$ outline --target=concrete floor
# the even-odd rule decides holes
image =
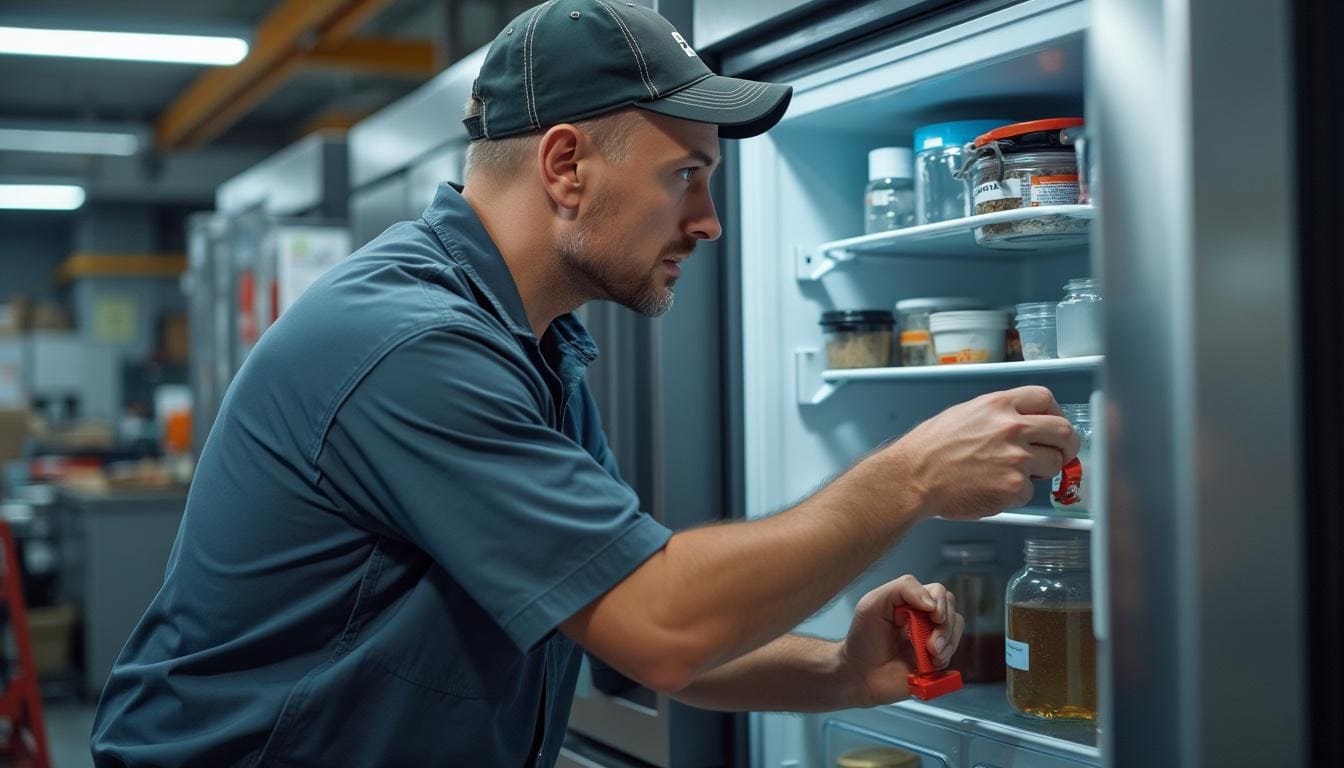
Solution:
[[[94,704],[71,701],[44,702],[44,716],[53,768],[92,768],[92,763],[89,748],[89,736],[96,708]]]

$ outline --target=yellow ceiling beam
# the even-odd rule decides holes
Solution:
[[[308,68],[322,68],[348,70],[392,76],[400,76],[427,79],[437,72],[435,59],[436,53],[434,44],[426,41],[367,38],[357,38],[334,44],[323,44],[301,56],[301,65]]]
[[[249,55],[237,65],[214,69],[202,75],[179,96],[156,123],[156,137],[159,147],[166,150],[190,148],[208,142],[228,128],[291,77],[309,52],[345,44],[355,32],[393,0],[286,0],[259,25]]]

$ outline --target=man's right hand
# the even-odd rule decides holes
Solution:
[[[925,422],[869,459],[893,461],[894,471],[900,471],[923,492],[926,513],[950,519],[976,519],[998,513],[1007,508],[1023,506],[1032,500],[1032,479],[1052,477],[1077,455],[1080,440],[1047,388],[1032,386],[984,395],[951,408]]]

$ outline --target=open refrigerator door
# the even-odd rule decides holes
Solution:
[[[1033,383],[1051,388],[1057,400],[1085,414],[1106,358],[1096,349],[1072,349],[1068,358],[1031,348],[1028,361],[1003,362],[1010,309],[1020,304],[1058,305],[1068,282],[1095,275],[1089,247],[1096,209],[1079,200],[1079,172],[1047,164],[1028,170],[1015,187],[1010,154],[1003,174],[989,148],[983,178],[966,180],[964,208],[892,229],[864,224],[886,175],[868,153],[883,147],[931,148],[939,140],[913,143],[920,127],[974,119],[995,125],[1084,116],[1087,2],[1032,0],[799,75],[782,73],[795,87],[794,103],[784,121],[767,135],[741,143],[737,160],[741,265],[746,515],[755,518],[789,506],[875,448],[942,410],[984,393]],[[1086,619],[1087,690],[1073,692],[1088,706],[1062,713],[1040,710],[1032,718],[1020,687],[1013,706],[1005,681],[1030,666],[1023,656],[1004,655],[1003,624],[989,641],[963,689],[928,701],[908,700],[889,706],[811,716],[752,715],[752,766],[835,766],[857,750],[885,746],[908,751],[924,766],[1100,766],[1095,658],[1089,607]],[[993,587],[979,597],[983,614],[1004,617],[1004,585],[1021,565],[1027,540],[1063,538],[1085,543],[1094,519],[1079,507],[1051,507],[1055,481],[1038,482],[1032,505],[974,523],[933,520],[921,525],[840,596],[798,628],[800,632],[834,639],[843,637],[856,603],[867,591],[906,572],[927,583],[943,577],[951,560],[974,561]],[[912,324],[897,303],[931,297],[960,297],[981,311],[932,314],[934,357],[967,364],[900,365],[902,342],[929,339],[928,326]],[[990,319],[995,343],[947,339],[952,314]],[[1071,139],[1084,135],[1076,119],[1043,126],[1057,143],[1061,125],[1075,128],[1049,155],[1067,166],[1078,157]],[[864,345],[845,347],[840,331],[884,330]],[[1024,201],[1005,203],[997,184]]]

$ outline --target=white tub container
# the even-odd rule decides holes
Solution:
[[[1008,327],[1008,314],[1001,311],[970,310],[934,313],[929,320],[935,351],[939,364],[993,363],[1004,361],[1006,332]]]

